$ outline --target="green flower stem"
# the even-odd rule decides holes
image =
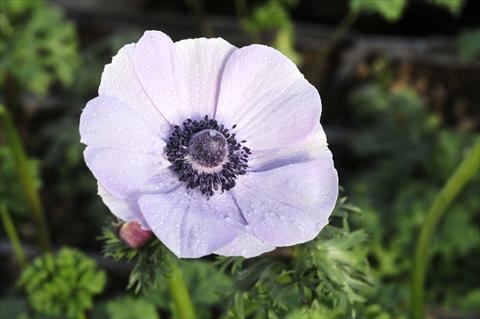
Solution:
[[[27,261],[25,253],[20,241],[14,225],[8,212],[5,203],[0,203],[0,215],[5,231],[13,249],[13,251],[18,263],[22,269],[26,266]]]
[[[467,183],[479,170],[480,162],[480,138],[477,138],[472,149],[468,153],[440,192],[436,196],[420,232],[420,236],[417,245],[412,274],[412,286],[410,310],[413,318],[420,319],[425,317],[424,292],[424,288],[425,274],[427,269],[428,263],[427,249],[430,243],[431,238],[441,218],[450,204]]]
[[[43,209],[39,195],[34,185],[34,179],[28,166],[27,157],[23,148],[23,146],[14,126],[13,122],[6,108],[2,105],[0,105],[0,123],[2,123],[5,138],[9,146],[14,159],[15,167],[17,173],[28,205],[31,211],[37,234],[39,244],[42,250],[46,252],[50,250],[50,242],[48,226],[44,216]]]
[[[170,260],[170,273],[169,280],[168,284],[171,297],[174,303],[177,315],[179,319],[195,319],[195,314],[193,305],[185,283],[183,277],[181,270],[179,266],[175,260]]]

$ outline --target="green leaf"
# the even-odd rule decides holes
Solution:
[[[407,2],[404,0],[350,0],[350,10],[356,14],[363,13],[374,13],[379,14],[385,19],[390,22],[394,22],[401,17]]]
[[[463,8],[464,2],[463,0],[429,0],[430,3],[437,6],[442,7],[450,11],[454,16],[458,16],[460,15]]]
[[[106,311],[109,319],[160,319],[158,312],[154,304],[144,298],[125,296],[125,297],[116,298],[116,299],[108,302],[105,306]]]
[[[245,318],[244,303],[244,298],[243,293],[239,292],[238,292],[234,294],[234,308],[236,313],[239,318]]]
[[[296,4],[296,1],[288,1],[270,0],[254,8],[250,16],[241,21],[242,26],[246,32],[250,33],[255,41],[265,43],[271,45],[284,54],[297,64],[301,64],[301,55],[294,49],[294,27],[287,7]]]

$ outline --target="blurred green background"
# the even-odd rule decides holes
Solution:
[[[103,243],[118,244],[113,233],[102,230],[112,219],[97,194],[96,182],[84,164],[78,130],[79,116],[87,101],[96,95],[103,68],[123,45],[137,40],[146,29],[162,30],[176,40],[203,36],[222,37],[237,46],[259,43],[270,44],[290,57],[321,93],[323,108],[322,119],[344,190],[331,225],[316,242],[304,245],[286,258],[282,252],[252,261],[209,257],[201,260],[180,263],[198,318],[412,318],[420,315],[412,311],[417,293],[412,286],[421,228],[433,227],[432,236],[425,242],[428,259],[425,274],[425,311],[427,318],[478,318],[480,314],[480,180],[478,169],[479,153],[467,152],[480,135],[480,1],[470,0],[234,0],[163,0],[51,0],[1,0],[0,5],[0,138],[0,207],[2,214],[0,233],[0,318],[113,318],[138,319],[180,317],[162,283],[145,295],[126,290],[133,265],[135,274],[147,272],[139,260],[146,256],[131,251],[133,263],[104,257],[99,236],[103,233]],[[469,157],[474,164],[465,178],[451,178],[463,159]],[[434,202],[452,196],[452,204],[435,213]],[[161,261],[145,261],[146,265],[161,267]],[[36,260],[45,251],[59,252]],[[450,188],[440,193],[450,178]],[[429,213],[438,217],[438,222],[429,219]]]

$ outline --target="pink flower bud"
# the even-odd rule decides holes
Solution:
[[[149,230],[145,230],[141,228],[140,222],[133,220],[122,224],[118,232],[119,236],[129,247],[134,248],[139,248],[143,246],[150,241],[153,236],[153,232]]]

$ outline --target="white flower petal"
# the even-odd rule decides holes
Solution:
[[[326,136],[321,125],[318,125],[313,134],[301,142],[284,147],[275,149],[263,150],[252,150],[252,153],[249,157],[249,171],[257,172],[260,171],[264,171],[283,166],[318,159],[330,158],[333,156],[328,148]]]
[[[334,207],[338,193],[338,178],[332,160],[327,158],[285,166],[263,172],[252,172],[237,178],[237,186],[230,191],[233,195],[242,213],[255,235],[264,242],[276,246],[288,246],[309,241],[316,237],[322,228],[328,223],[328,219]]]
[[[275,247],[266,243],[265,243],[249,232],[246,230],[241,233],[231,242],[225,246],[219,249],[213,253],[224,256],[241,256],[247,258],[255,257],[267,252],[271,251],[275,249]]]
[[[212,118],[218,94],[222,72],[226,61],[230,55],[236,48],[222,39],[191,39],[173,43],[171,39],[163,33],[158,31],[146,31],[135,47],[134,61],[135,69],[146,92],[156,106],[172,125],[179,125],[188,118],[198,119],[208,115]]]
[[[220,87],[220,82],[227,59],[237,48],[221,38],[206,39],[205,38],[183,40],[175,43],[176,54],[178,63],[185,71],[185,78],[182,80],[186,87],[186,94],[189,105],[190,118],[195,119],[202,118],[206,115],[213,118],[215,108]]]
[[[231,196],[223,196],[217,195],[207,199],[197,192],[189,192],[182,186],[168,193],[147,195],[141,196],[139,201],[140,207],[150,228],[161,241],[167,247],[180,258],[197,258],[210,254],[234,240],[243,225],[239,225],[234,215],[238,214],[238,210]]]
[[[105,149],[88,147],[84,150],[84,155],[87,165],[99,182],[103,186],[116,197],[123,198],[133,198],[143,193],[163,192],[168,191],[175,187],[179,184],[178,177],[169,168],[170,164],[167,160],[160,156],[139,152],[132,152],[123,150],[106,148]]]
[[[146,31],[139,41],[136,45],[134,55],[134,67],[140,81],[147,94],[154,104],[172,125],[177,125],[187,118],[189,114],[188,105],[185,93],[185,85],[183,82],[184,77],[182,68],[178,68],[179,64],[175,52],[175,46],[171,39],[164,33],[157,31]]]
[[[257,150],[277,148],[298,142],[309,136],[319,122],[321,110],[321,104],[320,97],[317,91],[302,75],[293,62],[278,51],[270,47],[259,45],[250,45],[234,52],[228,60],[223,74],[216,116],[217,121],[229,127],[237,123],[237,131],[240,138],[247,140],[247,146],[252,149]]]
[[[123,221],[128,221],[137,220],[141,225],[143,229],[148,230],[148,226],[142,214],[138,205],[138,198],[130,199],[122,199],[114,196],[109,192],[102,186],[98,183],[98,194],[102,199],[104,203],[116,217]]]
[[[160,138],[158,128],[153,128],[141,116],[136,113],[124,103],[116,98],[102,95],[89,101],[80,118],[80,128],[81,142],[87,145],[102,148],[114,148],[144,152],[162,154],[166,143]]]
[[[125,105],[133,110],[137,115],[141,117],[159,132],[160,132],[163,139],[167,138],[171,127],[162,114],[154,105],[146,93],[139,80],[133,66],[133,56],[135,48],[135,44],[129,44],[121,48],[115,57],[113,57],[111,64],[106,65],[102,75],[99,91],[99,95],[112,96],[125,103]]]

